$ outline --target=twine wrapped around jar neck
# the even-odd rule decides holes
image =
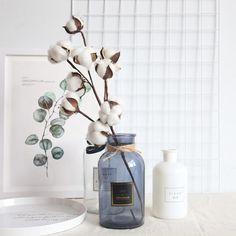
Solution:
[[[140,152],[136,150],[136,146],[135,144],[131,144],[118,146],[113,146],[109,144],[107,144],[107,151],[112,152]]]

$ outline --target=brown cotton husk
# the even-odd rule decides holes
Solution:
[[[83,25],[81,21],[82,20],[77,19],[76,17],[72,16],[72,20],[73,19],[78,30],[81,31],[83,29]]]
[[[67,98],[68,101],[73,107],[78,108],[78,103],[76,99],[72,98]]]
[[[103,77],[104,81],[105,79],[109,79],[113,77],[113,72],[111,68],[109,67],[111,66],[107,66],[107,68],[104,76]]]
[[[120,104],[114,101],[109,101],[110,109],[111,109],[115,106]]]
[[[101,134],[105,135],[107,137],[109,134],[107,132],[103,131],[101,131]]]
[[[77,56],[74,56],[73,59],[74,63],[81,65],[80,64],[80,63]]]
[[[100,51],[101,58],[104,59],[103,51],[104,49],[102,46],[102,49]]]
[[[71,72],[72,77],[76,76],[80,78],[81,80],[82,78],[82,76],[77,72]]]
[[[91,57],[93,62],[96,61],[97,57],[97,54],[95,53],[91,53]]]
[[[114,64],[117,63],[118,59],[119,61],[120,56],[120,52],[118,52],[114,54],[110,59]]]

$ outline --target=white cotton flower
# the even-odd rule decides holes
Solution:
[[[94,62],[97,60],[97,55],[95,51],[90,47],[84,47],[80,48],[76,48],[72,53],[73,60],[75,63],[85,67],[89,70]]]
[[[108,101],[106,101],[102,103],[100,108],[102,112],[103,113],[107,115],[109,114],[111,110],[110,105]]]
[[[122,109],[121,105],[118,105],[114,106],[111,110],[111,112],[117,114],[118,116],[122,114]]]
[[[69,53],[73,50],[74,46],[72,42],[68,40],[64,40],[62,41],[58,41],[57,44],[59,46],[66,50],[67,50],[68,54]]]
[[[61,112],[66,115],[71,115],[76,112],[77,112],[79,103],[78,102],[79,99],[76,93],[70,92],[68,92],[65,96],[61,103]]]
[[[83,51],[85,47],[76,47],[72,50],[71,55],[72,59],[73,58],[83,52]]]
[[[107,140],[107,136],[109,132],[109,127],[101,122],[100,121],[96,121],[91,123],[88,128],[87,139],[89,142],[95,145],[99,145],[98,146],[106,144]]]
[[[57,45],[53,45],[55,46],[51,46],[48,51],[48,60],[52,63],[57,63],[67,60],[69,55],[69,52],[61,47],[62,46]]]
[[[110,59],[114,64],[117,63],[118,59],[119,61],[120,56],[120,52],[117,52],[113,50],[105,48],[102,48],[100,52],[102,58],[105,59]]]
[[[98,146],[105,145],[107,141],[107,137],[103,134],[100,132],[91,132],[93,133],[89,133],[87,136],[87,140],[91,143]]]
[[[84,95],[86,91],[85,90],[84,81],[79,73],[75,72],[70,72],[72,73],[69,73],[66,79],[67,85],[66,89],[69,91],[73,92],[77,92],[75,93],[80,97]]]
[[[114,113],[112,113],[108,115],[107,118],[107,124],[109,124],[109,126],[113,126],[118,124],[120,121],[120,119],[118,115]]]
[[[79,32],[83,29],[84,25],[84,24],[81,18],[76,16],[72,16],[72,19],[69,20],[64,27],[64,29],[65,29],[67,33],[72,34],[78,33]]]
[[[118,102],[110,100],[109,101],[105,101],[101,106],[101,108],[99,112],[99,117],[102,123],[107,124],[110,126],[112,126],[117,125],[120,121],[121,116],[122,112],[122,110],[121,106]]]
[[[94,121],[94,127],[93,127],[95,131],[106,132],[110,131],[109,130],[109,127],[101,122],[100,121],[96,121],[95,123]]]
[[[114,72],[115,72],[121,68],[117,67],[117,65],[113,64],[111,60],[109,59],[104,59],[100,60],[96,63],[95,70],[99,76],[100,77],[105,80],[108,79],[112,78],[114,74]]]
[[[104,113],[100,110],[99,113],[99,117],[102,123],[105,123],[103,124],[107,123],[107,117],[108,115]]]

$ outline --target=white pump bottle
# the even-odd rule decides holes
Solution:
[[[152,212],[155,217],[166,219],[176,219],[185,217],[187,213],[187,169],[182,165],[176,162],[177,154],[176,150],[173,149],[169,150],[164,150],[163,152],[164,158],[163,162],[160,163],[154,167],[153,172],[153,203]]]

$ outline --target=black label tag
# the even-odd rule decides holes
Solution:
[[[133,206],[134,204],[134,198],[133,187],[133,183],[131,182],[111,182],[111,205],[114,206]]]

